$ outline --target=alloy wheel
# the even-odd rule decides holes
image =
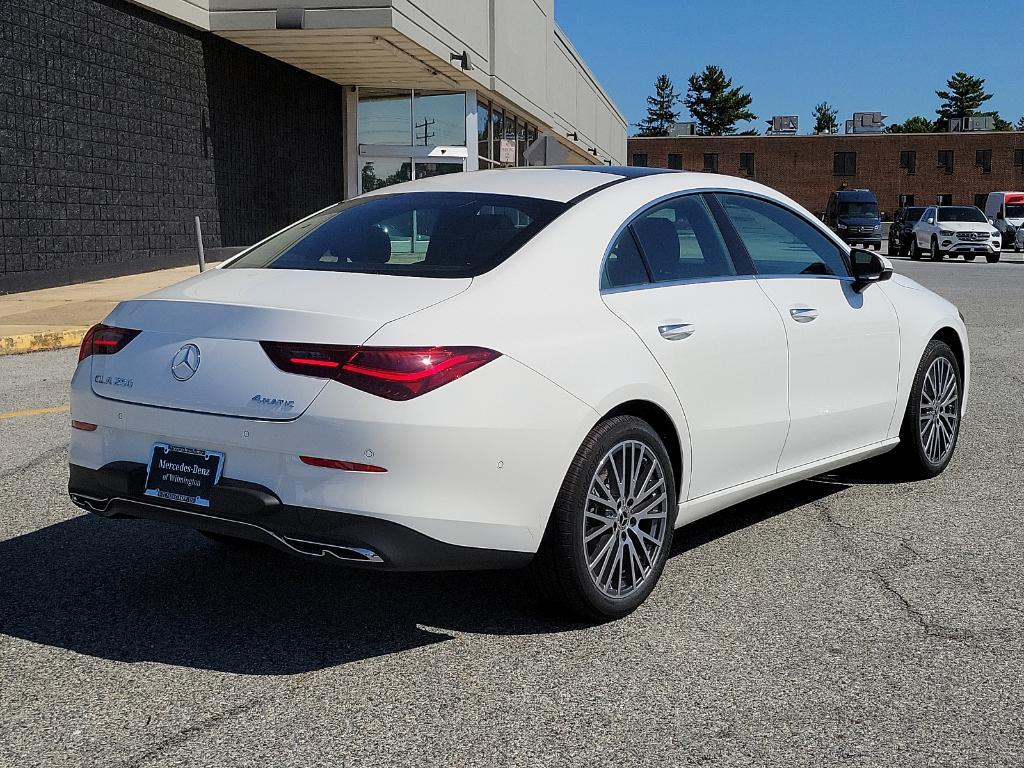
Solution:
[[[668,496],[665,473],[658,456],[643,441],[625,440],[612,447],[599,463],[588,490],[584,515],[583,546],[586,563],[592,580],[600,592],[611,598],[623,598],[635,591],[651,576],[665,543],[668,521]]]
[[[941,464],[953,450],[959,418],[959,384],[956,372],[950,360],[945,357],[937,357],[928,368],[921,389],[919,415],[919,425],[922,448],[928,460],[935,465]]]

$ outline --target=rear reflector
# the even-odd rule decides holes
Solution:
[[[286,372],[331,379],[377,396],[396,401],[409,400],[453,381],[500,356],[500,352],[478,347],[363,347],[272,342],[265,341],[260,344],[277,367]]]
[[[72,420],[71,423],[72,428],[84,431],[94,431],[97,429],[97,425],[92,423],[81,421],[76,420]]]
[[[97,324],[92,327],[85,335],[81,344],[79,355],[79,362],[92,355],[109,355],[117,353],[135,338],[141,332],[137,330],[120,328]]]
[[[388,472],[385,468],[377,466],[355,462],[332,459],[319,458],[306,456],[300,456],[300,460],[304,463],[312,466],[336,469],[344,471],[379,473]]]

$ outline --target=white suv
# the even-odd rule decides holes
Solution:
[[[1001,235],[979,208],[972,206],[931,206],[925,210],[920,220],[912,227],[910,244],[911,259],[920,259],[923,252],[928,251],[932,260],[940,260],[947,254],[951,256],[962,255],[966,261],[973,261],[979,253],[984,254],[989,263],[999,262],[1001,251]]]

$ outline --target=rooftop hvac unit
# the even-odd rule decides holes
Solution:
[[[959,118],[951,118],[949,122],[949,131],[954,132],[994,131],[994,117],[991,115],[976,115]]]
[[[845,132],[857,134],[864,133],[883,133],[885,128],[884,121],[887,117],[880,112],[855,112],[852,119],[846,120],[845,127]]]
[[[696,122],[678,122],[672,124],[668,130],[669,137],[692,136],[696,134]]]
[[[792,115],[776,115],[769,121],[770,125],[769,134],[774,135],[796,135],[798,131],[798,116]]]

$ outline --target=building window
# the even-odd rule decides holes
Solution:
[[[412,145],[412,92],[408,90],[402,91],[371,88],[359,88],[357,141],[362,144],[393,145]]]
[[[703,157],[704,159],[703,168],[704,172],[718,173],[719,164],[719,157],[718,153],[705,153]]]
[[[747,176],[754,176],[754,153],[740,153],[739,160],[739,169]]]
[[[670,153],[668,156],[668,168],[676,170],[683,170],[683,162],[682,155],[677,153]]]
[[[906,170],[909,175],[914,175],[916,172],[916,151],[912,150],[900,151],[899,167]]]
[[[899,194],[898,197],[898,208],[910,207],[914,206],[915,199],[914,195],[908,194]]]
[[[491,113],[490,104],[485,101],[479,101],[477,105],[477,116],[478,146],[479,168],[484,169],[491,167],[492,153],[491,149],[492,145],[491,140]]]
[[[634,153],[632,156],[632,166],[644,167],[648,167],[648,155],[645,153]]]
[[[1023,170],[1024,170],[1024,149],[1018,149],[1014,151],[1014,166]]]
[[[978,208],[984,212],[988,196],[987,193],[980,193],[974,195],[974,205]]]
[[[938,194],[936,204],[940,206],[948,206],[953,205],[953,194]]]
[[[980,167],[983,173],[990,173],[992,169],[992,149],[980,149],[976,151],[976,166]]]
[[[856,152],[834,152],[833,176],[856,176]]]
[[[954,151],[950,150],[943,150],[938,152],[938,158],[937,163],[938,167],[943,169],[944,173],[948,174],[952,174],[954,170]]]

